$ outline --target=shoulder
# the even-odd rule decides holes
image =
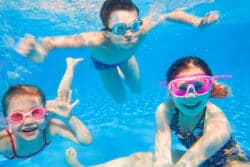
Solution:
[[[175,110],[174,111],[174,107],[173,102],[169,101],[167,101],[162,103],[157,107],[156,116],[157,122],[163,122],[170,123]]]
[[[87,44],[96,46],[101,44],[105,42],[106,39],[103,31],[99,31],[101,32],[86,32],[79,34],[80,38],[84,39],[84,40]]]
[[[229,130],[227,131],[230,131],[230,124],[226,116],[222,110],[217,106],[214,104],[210,102],[207,105],[206,120],[206,124],[210,126],[222,128],[223,127]]]
[[[217,115],[223,115],[224,117],[224,112],[219,107],[214,104],[210,102],[208,102],[206,106],[207,108],[207,114],[206,112],[207,116],[212,117],[216,116]]]
[[[0,132],[0,152],[6,152],[4,151],[9,150],[10,147],[11,149],[10,137],[7,132],[7,130],[3,130],[1,131]]]
[[[142,33],[147,33],[149,30],[150,32],[150,30],[153,26],[152,27],[153,22],[152,24],[153,19],[152,21],[152,16],[148,15],[148,16],[142,18],[141,20],[143,21],[142,28]]]

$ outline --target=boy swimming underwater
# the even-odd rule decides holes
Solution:
[[[91,50],[91,58],[96,69],[97,69],[105,87],[108,92],[117,102],[121,103],[126,101],[126,90],[124,86],[124,82],[129,87],[132,92],[136,93],[140,93],[142,89],[138,64],[134,55],[139,46],[146,36],[148,32],[161,23],[166,20],[180,21],[197,27],[214,22],[219,17],[217,12],[210,12],[201,18],[190,15],[181,10],[176,10],[170,13],[162,14],[156,19],[150,14],[143,18],[139,18],[139,8],[130,0],[106,0],[101,7],[100,17],[104,26],[103,31],[91,32],[86,32],[74,35],[54,37],[47,37],[41,38],[41,42],[37,42],[33,36],[27,35],[20,41],[17,47],[17,52],[37,63],[42,62],[47,54],[54,48],[72,48],[89,47]]]

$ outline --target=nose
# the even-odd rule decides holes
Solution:
[[[130,39],[133,34],[133,31],[132,33],[130,29],[127,29],[125,34],[123,35],[126,37],[130,37]]]
[[[29,116],[26,116],[23,121],[24,121],[23,125],[26,126],[30,126],[34,124],[34,120]]]
[[[190,84],[187,89],[186,97],[188,98],[191,97],[195,97],[196,96],[195,91],[193,85]]]

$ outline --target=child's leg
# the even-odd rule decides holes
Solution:
[[[66,95],[69,91],[70,89],[71,91],[71,86],[74,73],[74,69],[77,64],[82,61],[83,61],[83,58],[78,58],[74,59],[74,58],[69,57],[66,59],[67,65],[66,70],[62,79],[59,85],[58,90],[58,96],[59,94],[59,93],[63,93],[63,95]]]
[[[108,162],[93,166],[91,167],[152,167],[152,153],[150,152],[139,152],[141,153],[136,153],[126,157],[119,158],[109,161]],[[83,166],[79,161],[78,159],[76,150],[73,148],[71,147],[67,149],[65,153],[67,162],[70,167],[83,167]]]
[[[109,161],[105,163],[93,166],[94,167],[152,167],[152,153],[148,152],[144,152],[146,153],[136,153],[129,156],[116,159]]]
[[[132,56],[132,57],[128,59],[129,60],[123,63],[119,66],[121,70],[124,75],[124,78],[127,84],[134,93],[141,93],[142,89],[141,81],[140,79],[139,68],[136,60],[134,56]]]
[[[123,85],[122,80],[118,72],[117,68],[113,67],[114,68],[111,68],[103,70],[99,70],[99,73],[105,87],[108,92],[117,102],[122,103],[126,101],[126,91]]]

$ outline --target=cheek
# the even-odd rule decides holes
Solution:
[[[206,104],[208,102],[210,95],[210,93],[200,96],[197,97],[199,101],[203,104]]]
[[[178,109],[182,109],[182,105],[183,107],[182,103],[186,101],[182,98],[173,98],[174,103],[175,105]]]
[[[20,124],[9,124],[8,126],[8,130],[13,134],[18,134],[18,132],[20,128]]]
[[[44,118],[36,122],[39,124],[40,129],[45,129],[48,123],[48,119],[46,118]]]

